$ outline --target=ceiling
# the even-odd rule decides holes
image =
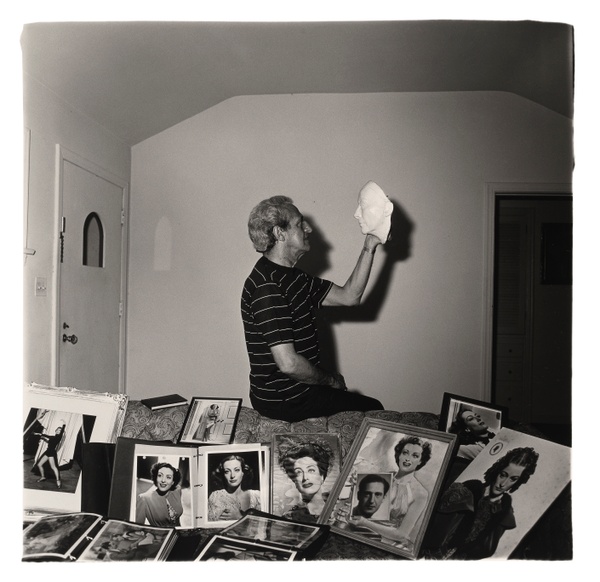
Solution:
[[[231,97],[239,95],[314,93],[415,92],[450,91],[509,91],[565,116],[573,117],[573,30],[570,25],[529,21],[430,21],[358,22],[99,22],[25,23],[21,39],[24,74],[40,82],[74,108],[97,122],[126,144],[134,145]]]

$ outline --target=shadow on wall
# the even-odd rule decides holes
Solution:
[[[321,363],[324,369],[338,371],[338,353],[332,326],[342,321],[367,322],[376,321],[387,296],[395,264],[409,259],[411,255],[411,239],[414,228],[414,224],[407,214],[396,202],[392,201],[394,206],[389,239],[384,246],[380,246],[376,252],[385,254],[384,262],[376,280],[371,279],[372,286],[369,293],[358,307],[331,307],[322,309],[317,313],[321,353]],[[330,266],[329,253],[332,247],[317,226],[315,220],[308,218],[313,230],[311,237],[311,251],[300,259],[300,268],[314,276],[321,276]]]

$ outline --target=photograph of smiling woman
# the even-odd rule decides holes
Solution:
[[[191,527],[192,523],[190,489],[190,458],[171,455],[151,456],[138,456],[136,461],[135,504],[130,507],[133,515],[129,517],[137,523],[163,527]]]

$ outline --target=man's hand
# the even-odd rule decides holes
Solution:
[[[347,390],[347,386],[346,386],[344,377],[341,374],[337,373],[333,373],[331,374],[333,382],[331,383],[331,387],[335,388],[336,389]]]

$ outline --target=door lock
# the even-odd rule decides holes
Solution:
[[[69,342],[73,344],[76,344],[78,341],[78,337],[74,334],[71,335],[63,334],[62,339],[63,342]]]

